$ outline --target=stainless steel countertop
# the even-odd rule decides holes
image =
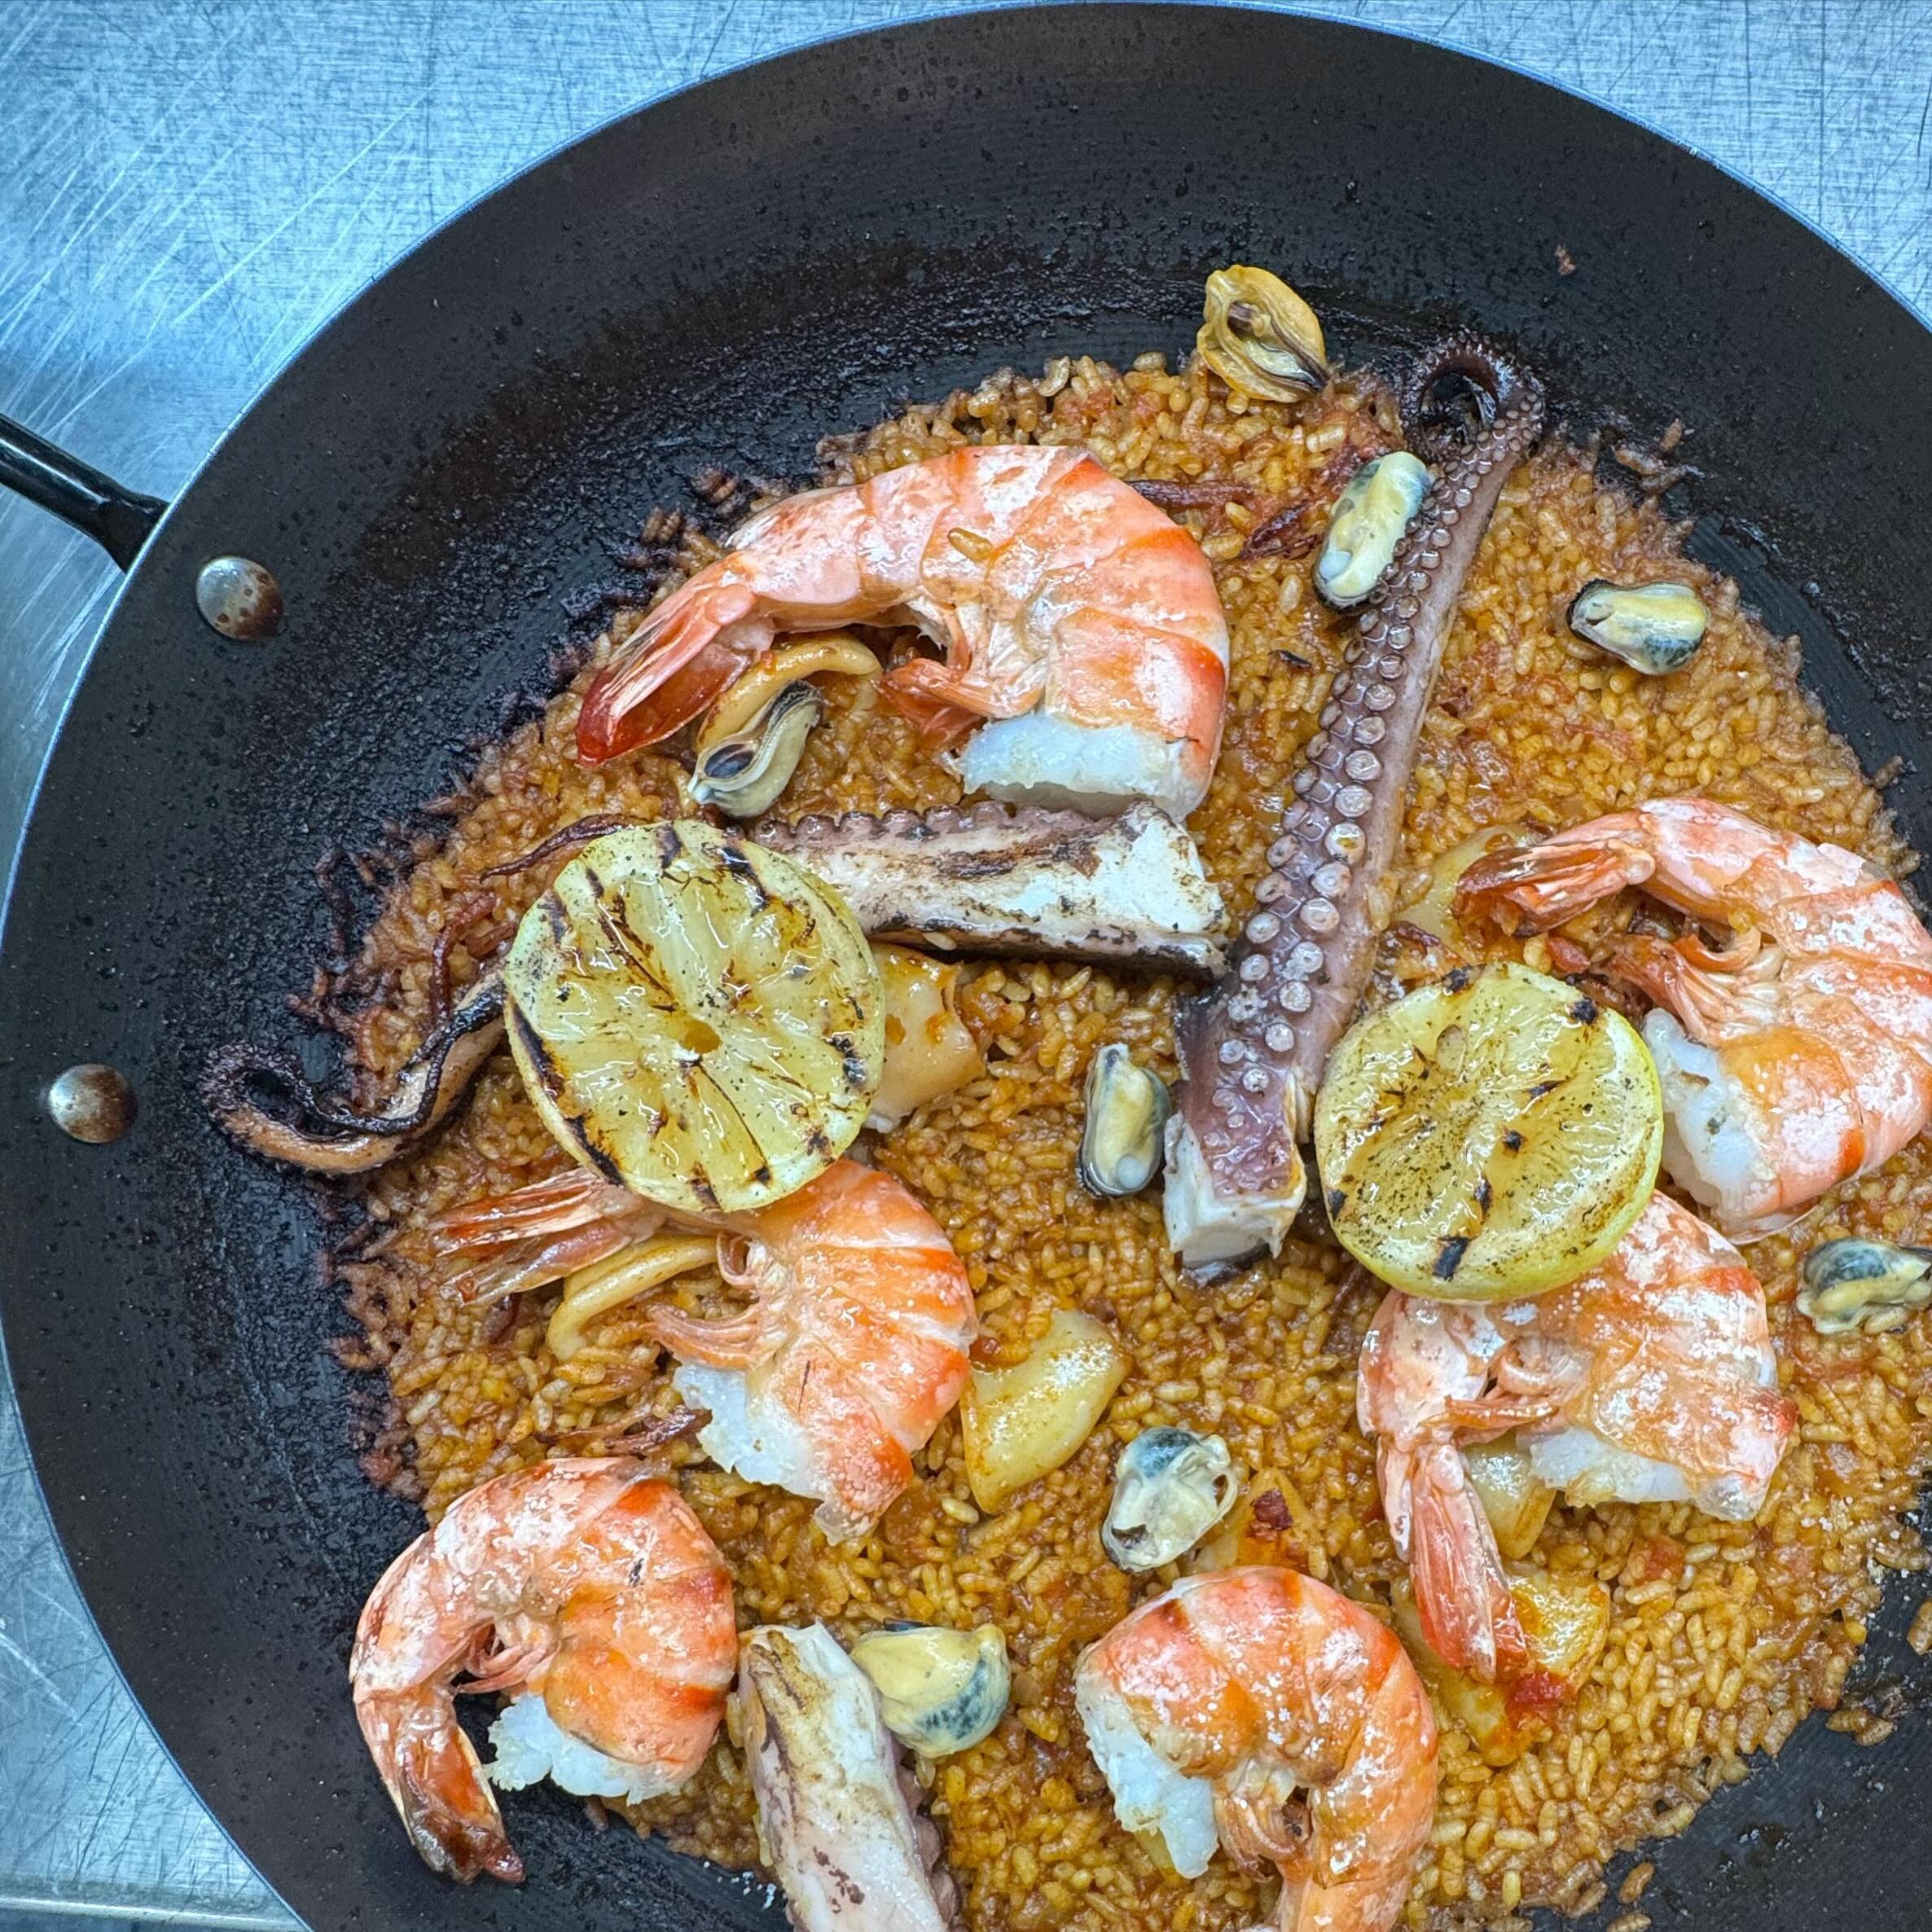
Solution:
[[[428,229],[518,167],[626,108],[727,68],[813,38],[953,9],[907,0],[349,0],[297,7],[278,0],[0,0],[0,407],[134,485],[165,494],[184,482],[237,411],[321,321]],[[1363,0],[1306,10],[1425,35],[1522,66],[1644,120],[1772,190],[1932,316],[1932,0]],[[268,1927],[292,1923],[173,1771],[116,1676],[63,1567],[33,1482],[10,1392],[0,1381],[0,1903]],[[96,551],[35,510],[0,503],[0,850],[9,851],[46,742],[111,597],[116,573]]]

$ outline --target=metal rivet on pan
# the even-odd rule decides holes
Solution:
[[[84,1063],[69,1068],[51,1083],[46,1096],[47,1109],[55,1124],[72,1138],[89,1144],[107,1144],[120,1139],[133,1124],[136,1112],[135,1095],[127,1079],[113,1067],[97,1063]]]
[[[279,630],[284,611],[283,592],[274,577],[261,564],[245,557],[226,555],[212,560],[202,568],[196,582],[196,601],[201,614],[211,626],[226,637],[244,641],[257,641],[273,637]]]

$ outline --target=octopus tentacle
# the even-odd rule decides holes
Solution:
[[[377,1168],[430,1131],[450,1114],[503,1038],[503,989],[500,969],[493,968],[480,977],[401,1074],[390,1103],[375,1112],[361,1113],[317,1091],[291,1057],[273,1050],[235,1043],[212,1054],[201,1084],[203,1101],[217,1125],[244,1148],[266,1158],[315,1173],[358,1174]],[[280,1111],[273,1111],[260,1096],[271,1091]]]
[[[1074,812],[987,803],[928,810],[810,816],[788,825],[767,820],[756,829],[760,842],[791,854],[844,897],[868,934],[906,937],[934,951],[1100,960],[1211,978],[1224,964],[1225,908],[1186,830],[1152,806],[1138,801],[1117,819],[1093,819]],[[387,1104],[365,1113],[316,1089],[288,1054],[239,1043],[212,1055],[201,1083],[204,1103],[217,1123],[243,1147],[264,1157],[318,1174],[370,1172],[417,1143],[449,1116],[503,1038],[505,996],[501,963],[487,968],[404,1069]],[[531,870],[634,819],[603,814],[575,822],[484,878]]]
[[[1210,978],[1223,966],[1224,907],[1188,832],[1164,813],[1143,800],[1116,818],[1095,819],[1072,811],[995,804],[806,818],[789,825],[764,820],[753,832],[758,842],[788,854],[841,894],[868,935],[900,937],[933,951],[1127,963]]]
[[[1376,942],[1391,912],[1389,884],[1425,714],[1464,581],[1507,477],[1540,436],[1545,414],[1541,384],[1506,354],[1471,334],[1459,334],[1437,345],[1413,371],[1403,393],[1406,435],[1439,467],[1428,494],[1369,599],[1293,781],[1293,792],[1227,977],[1178,1017],[1181,1104],[1170,1123],[1165,1209],[1170,1239],[1188,1267],[1214,1267],[1278,1247],[1303,1198],[1306,1179],[1298,1145],[1310,1131],[1314,1097],[1331,1047],[1350,1022],[1369,974]],[[1429,392],[1452,374],[1477,384],[1482,419],[1471,441],[1457,444],[1426,421]]]

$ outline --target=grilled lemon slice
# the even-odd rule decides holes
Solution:
[[[1653,1189],[1663,1143],[1662,1103],[1656,1071],[1639,1035],[1622,1016],[1553,979],[1513,964],[1457,972],[1360,1021],[1333,1054],[1315,1109],[1315,1142],[1329,1218],[1341,1244],[1379,1278],[1413,1293],[1455,1301],[1530,1296],[1574,1279],[1606,1258],[1637,1217]]]
[[[884,992],[865,935],[838,896],[785,858],[700,822],[682,821],[621,830],[597,839],[565,866],[521,921],[505,969],[509,1038],[526,1087],[553,1135],[580,1161],[670,1209],[704,1214],[753,1210],[792,1192],[830,1165],[858,1134],[880,1078],[884,1057]]]

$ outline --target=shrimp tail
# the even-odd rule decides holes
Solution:
[[[547,1285],[607,1258],[630,1244],[630,1236],[607,1226],[588,1227],[557,1236],[537,1236],[493,1251],[441,1277],[438,1284],[444,1296],[466,1306],[483,1306]]]
[[[1493,854],[1474,863],[1464,874],[1455,899],[1456,916],[1472,923],[1487,916],[1516,937],[1526,937],[1561,924],[1621,889],[1645,882],[1656,869],[1656,857],[1637,841],[1605,830],[1600,821],[1586,839],[1563,834],[1533,848]]]
[[[1528,1644],[1517,1613],[1492,1530],[1467,1478],[1460,1454],[1452,1442],[1426,1445],[1412,1456],[1408,1473],[1412,1581],[1425,1637],[1442,1662],[1486,1683],[1519,1673],[1528,1660]],[[1385,1495],[1401,1478],[1390,1471],[1383,1477]],[[1384,1457],[1385,1466],[1398,1460],[1392,1455]]]
[[[707,574],[694,578],[656,607],[630,634],[591,684],[582,703],[576,731],[579,762],[592,766],[664,739],[702,712],[746,669],[770,648],[775,632],[770,621],[757,617],[758,598],[748,584]]]
[[[584,1170],[573,1168],[507,1192],[470,1201],[433,1217],[429,1223],[438,1253],[446,1254],[570,1230],[638,1207],[636,1196]]]
[[[434,1219],[431,1227],[437,1254],[462,1264],[440,1283],[444,1293],[466,1304],[481,1305],[542,1286],[606,1258],[655,1232],[663,1216],[635,1196],[584,1170],[571,1170],[509,1192],[466,1204]]]
[[[467,1884],[484,1873],[506,1882],[520,1883],[525,1874],[522,1862],[505,1834],[498,1808],[481,1770],[476,1752],[442,1698],[417,1694],[358,1696],[357,1714],[378,1771],[415,1846],[431,1868]]]

